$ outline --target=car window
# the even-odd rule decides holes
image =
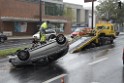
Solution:
[[[74,31],[76,32],[80,32],[81,30],[82,29],[78,28]]]
[[[1,35],[2,35],[1,31],[0,34]]]
[[[55,32],[54,30],[46,30],[46,34],[52,33],[56,33]]]

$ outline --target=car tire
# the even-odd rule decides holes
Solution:
[[[74,36],[71,36],[71,38],[74,38]]]
[[[25,61],[29,59],[30,55],[28,51],[22,50],[17,53],[18,58],[22,61]]]
[[[48,39],[48,40],[56,38],[56,35],[52,34],[51,34]]]
[[[4,41],[4,38],[0,38],[0,42],[3,43],[4,43],[5,39]]]
[[[18,52],[22,51],[20,50],[22,49],[19,49],[14,53],[18,54]]]
[[[58,36],[57,34],[56,40],[58,44],[64,44],[66,41],[66,39],[63,34],[59,34]]]

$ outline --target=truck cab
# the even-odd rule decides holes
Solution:
[[[116,37],[116,33],[114,25],[110,23],[100,23],[96,24],[96,29],[95,27],[96,34],[100,35],[98,36],[107,37],[111,37],[115,38]]]

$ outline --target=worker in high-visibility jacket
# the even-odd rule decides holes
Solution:
[[[42,43],[46,43],[46,37],[45,33],[46,35],[46,30],[48,27],[49,21],[45,21],[47,22],[43,22],[40,27],[40,42]]]

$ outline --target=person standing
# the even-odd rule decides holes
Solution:
[[[40,40],[41,44],[44,43],[46,43],[46,37],[45,33],[46,35],[46,30],[48,27],[49,21],[45,21],[47,22],[43,22],[40,27],[39,32],[40,30],[40,35],[39,33],[40,37]]]

